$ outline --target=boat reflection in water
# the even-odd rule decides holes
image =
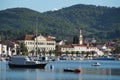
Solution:
[[[86,75],[89,74],[91,76],[91,78],[96,78],[96,76],[99,77],[101,80],[106,80],[106,78],[108,78],[107,80],[116,80],[116,79],[112,79],[112,78],[118,78],[119,77],[120,78],[120,69],[117,68],[98,68],[97,66],[96,68],[94,67],[94,68],[81,68],[82,69],[82,74],[86,74]],[[101,76],[101,77],[100,77]],[[118,80],[118,79],[117,80]]]

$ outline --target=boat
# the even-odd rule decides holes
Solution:
[[[72,69],[68,68],[63,70],[65,71],[63,72],[69,72],[80,73],[81,72],[80,69]]]
[[[91,65],[93,66],[100,66],[101,64],[97,62],[96,62]]]
[[[45,65],[46,67],[47,62],[42,62],[30,60],[28,56],[12,56],[9,61],[8,64],[9,68],[35,68],[44,69]]]
[[[3,56],[2,58],[1,56],[0,61],[6,61],[6,60]]]

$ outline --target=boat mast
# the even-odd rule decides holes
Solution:
[[[1,57],[3,53],[3,34],[2,32],[0,36],[1,46],[1,55],[0,53]]]
[[[38,24],[38,17],[36,17],[36,21],[35,30],[35,39],[36,37],[35,42],[35,50],[36,54],[35,54],[37,57],[38,53],[38,36],[37,38],[38,34],[38,26],[37,28]]]

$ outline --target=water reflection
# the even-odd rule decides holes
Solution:
[[[116,68],[81,68],[82,70],[82,74],[86,74],[99,75],[120,75],[120,69],[118,68],[114,69]]]
[[[103,67],[98,66],[100,67],[93,67],[92,65],[92,67],[87,64],[88,66],[85,67],[81,66],[79,67],[81,71],[82,72],[78,74],[76,73],[68,72],[64,72],[63,69],[64,66],[65,68],[65,65],[59,64],[63,67],[59,68],[56,68],[56,67],[60,65],[57,64],[55,65],[55,69],[53,70],[47,69],[43,70],[45,69],[9,69],[9,66],[8,68],[7,63],[0,62],[0,80],[119,80],[120,78],[120,68],[117,67],[117,68],[111,66],[107,68],[102,66]],[[68,65],[70,66],[69,63]],[[120,66],[119,64],[118,66]],[[74,64],[75,66],[75,63]],[[78,63],[77,64],[78,66]]]
[[[115,69],[116,68],[102,68],[96,67],[94,68],[81,68],[82,70],[81,75],[84,77],[80,80],[84,80],[86,76],[87,77],[88,75],[89,79],[90,80],[119,80],[120,76],[119,78],[120,74],[120,69],[119,68]]]

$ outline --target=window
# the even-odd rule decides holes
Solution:
[[[47,45],[54,45],[54,43],[47,43]]]

